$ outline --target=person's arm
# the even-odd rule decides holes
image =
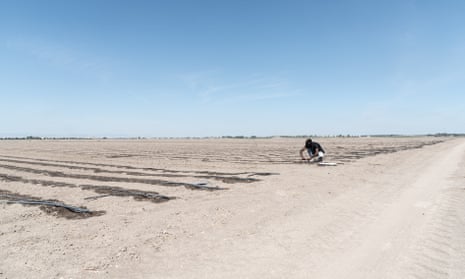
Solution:
[[[303,154],[303,153],[306,149],[305,145],[300,151],[300,155],[302,159],[302,160],[306,160],[306,159]]]
[[[312,152],[312,155],[310,155],[310,159],[308,160],[312,160],[314,157],[318,157],[319,149],[317,146],[315,149],[315,152]]]

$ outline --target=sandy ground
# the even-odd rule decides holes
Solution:
[[[305,139],[247,139],[36,141],[0,141],[0,278],[465,278],[465,138],[316,138],[327,151],[327,161],[338,162],[337,167],[324,167],[299,162],[298,152]],[[14,203],[20,199],[51,200],[92,211],[86,214],[72,213],[66,209]],[[206,185],[214,189],[197,188],[192,185]]]

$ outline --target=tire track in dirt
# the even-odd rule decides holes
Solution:
[[[439,195],[435,204],[424,204],[425,210],[425,214],[432,212],[429,222],[425,226],[418,239],[412,244],[412,248],[403,257],[403,262],[408,263],[401,268],[413,278],[463,278],[465,269],[463,264],[465,261],[465,202],[465,157],[464,155],[461,164],[458,168],[457,172],[453,177],[449,177],[450,185]],[[434,210],[428,210],[428,207],[434,207]]]
[[[406,257],[406,261],[411,262],[408,267],[403,267],[415,278],[462,278],[453,274],[463,269],[464,255],[463,244],[465,241],[465,230],[464,215],[457,212],[458,208],[462,207],[465,202],[464,193],[455,192],[454,195],[461,195],[461,197],[441,197],[441,204],[432,220],[427,226],[421,236],[420,240],[417,241],[411,253]]]
[[[441,148],[444,152],[433,160],[419,163],[426,165],[420,172],[412,171],[409,175],[418,175],[412,184],[406,184],[399,193],[399,197],[379,214],[377,220],[364,231],[362,240],[357,248],[348,250],[344,254],[337,256],[340,262],[337,269],[328,268],[318,275],[324,278],[339,278],[344,275],[353,278],[450,278],[451,272],[461,275],[455,278],[463,278],[465,271],[463,266],[452,268],[453,262],[459,259],[462,263],[465,259],[465,251],[453,247],[457,245],[463,247],[465,239],[463,236],[465,232],[463,205],[465,201],[465,193],[450,189],[455,187],[450,179],[459,165],[461,159],[465,158],[465,142],[450,149]],[[379,197],[374,200],[379,202]]]

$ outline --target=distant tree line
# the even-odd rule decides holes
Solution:
[[[419,136],[442,137],[464,137],[465,133],[434,133],[436,134],[413,135],[391,134],[362,135],[341,135],[343,134],[329,136],[313,135],[291,135],[269,136],[254,136],[256,135],[248,136],[232,136],[206,137],[154,137],[150,138],[144,137],[89,137],[40,137],[36,136],[16,137],[0,137],[0,140],[85,140],[128,139],[136,139],[140,140],[147,139],[212,139],[216,138],[231,139],[267,139],[276,137],[287,138],[305,138],[328,137],[347,138],[370,137],[406,137]]]
[[[465,136],[465,133],[437,133],[435,134],[429,134],[426,136],[442,137],[461,137]]]
[[[28,136],[24,137],[1,137],[0,140],[82,140],[95,139],[93,138],[72,137],[45,137],[31,136]]]

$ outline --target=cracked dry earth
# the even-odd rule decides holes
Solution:
[[[327,151],[326,161],[336,162],[337,166],[324,167],[300,163],[298,152],[305,139],[278,138],[264,139],[182,139],[160,140],[84,140],[0,141],[0,278],[465,278],[465,138],[406,137],[402,138],[315,138]]]

